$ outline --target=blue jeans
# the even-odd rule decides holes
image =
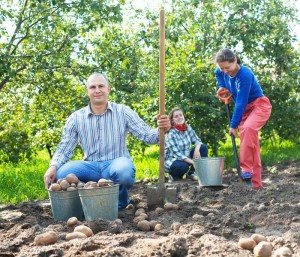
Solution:
[[[134,185],[135,177],[135,172],[136,170],[133,163],[131,159],[124,157],[120,157],[113,160],[103,161],[99,162],[93,161],[71,161],[67,163],[62,166],[57,170],[56,179],[65,178],[68,174],[72,173],[76,175],[80,181],[84,182],[93,181],[97,182],[101,178],[112,180],[115,184],[119,184],[119,202],[118,204],[119,208],[125,208],[130,202],[128,190]]]
[[[194,170],[194,167],[186,162],[182,160],[175,160],[172,164],[170,168],[169,173],[173,178],[174,179],[182,179],[183,175],[187,173],[189,171],[189,167],[191,172],[195,171]],[[208,157],[208,148],[205,144],[201,144],[201,146],[199,150],[201,157]],[[190,152],[189,158],[192,158],[194,154],[195,148],[192,148]]]

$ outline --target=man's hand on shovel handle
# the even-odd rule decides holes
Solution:
[[[157,122],[158,128],[166,130],[165,131],[165,132],[169,131],[171,127],[171,124],[168,116],[166,115],[158,115],[157,118]]]

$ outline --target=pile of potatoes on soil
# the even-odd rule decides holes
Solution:
[[[142,231],[158,231],[163,229],[164,227],[160,222],[159,224],[156,220],[152,220],[148,221],[148,216],[143,208],[138,208],[135,213],[135,217],[133,221],[137,226],[138,229]],[[178,204],[174,204],[167,202],[164,206],[164,208],[157,207],[155,210],[156,214],[161,214],[166,211],[174,210],[178,210],[179,208]],[[181,225],[179,222],[176,222],[171,225],[171,229],[175,231],[175,230],[178,231]],[[132,208],[134,207],[130,205],[126,208]]]
[[[255,257],[271,257],[273,252],[273,248],[271,243],[269,242],[265,236],[258,234],[252,234],[250,238],[240,238],[238,242],[238,246],[243,249],[253,251]],[[274,252],[273,256],[276,257],[290,257],[293,255],[292,254],[291,250],[287,247],[281,247]]]
[[[100,179],[98,182],[90,181],[86,183],[79,181],[79,180],[76,175],[72,174],[68,174],[65,178],[59,179],[58,179],[56,183],[52,183],[49,188],[49,191],[70,191],[75,190],[79,188],[87,188],[87,189],[104,187],[105,186],[112,186],[113,184],[112,180]]]
[[[142,231],[158,231],[164,229],[163,225],[154,220],[148,221],[148,216],[143,208],[141,208],[136,210],[135,215],[133,221],[137,226],[138,229]],[[84,225],[80,225],[78,220],[76,217],[72,217],[67,220],[66,225],[70,227],[74,226],[74,231],[65,235],[65,240],[69,241],[73,239],[85,238],[93,236],[93,231],[88,226]],[[49,231],[42,234],[37,235],[34,240],[34,244],[38,246],[49,245],[54,244],[58,241],[59,237],[55,231]],[[161,214],[166,211],[172,210],[176,210],[179,208],[177,204],[166,203],[163,208],[156,208],[155,212],[158,214]],[[171,227],[174,231],[178,231],[181,225],[179,222],[176,222],[171,225]],[[122,225],[122,219],[116,219],[115,221],[117,225]],[[130,204],[126,209],[133,209],[134,207]]]
[[[78,225],[79,223],[78,219],[75,217],[70,217],[67,222],[67,226],[75,226],[74,231],[66,234],[65,239],[68,241],[73,240],[71,239],[84,238],[90,237],[93,235],[93,231],[87,226],[83,225]],[[59,237],[55,231],[49,231],[42,234],[37,235],[34,240],[34,244],[38,246],[54,244],[58,241]]]

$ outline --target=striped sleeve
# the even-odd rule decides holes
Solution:
[[[157,128],[153,129],[142,120],[134,111],[127,107],[123,107],[125,108],[125,112],[128,129],[129,133],[130,132],[139,139],[144,142],[150,144],[157,144],[159,141],[159,131]]]
[[[64,127],[61,141],[57,147],[56,151],[51,161],[50,165],[56,165],[57,169],[60,167],[72,158],[74,151],[75,148],[78,142],[77,138],[78,138],[75,121],[75,119],[74,115],[71,115],[68,119]]]

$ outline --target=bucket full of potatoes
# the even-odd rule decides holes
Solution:
[[[110,220],[116,219],[118,214],[118,199],[119,185],[112,182],[111,180],[101,179],[98,182],[90,181],[86,183],[82,182],[73,174],[69,174],[65,178],[57,180],[57,182],[50,185],[48,191],[53,217],[56,220],[66,221],[71,217],[76,217],[80,220],[84,220],[90,221],[99,218]]]
[[[49,188],[48,191],[53,217],[56,220],[67,221],[71,217],[76,217],[80,220],[84,220],[84,215],[80,199],[78,192],[78,186],[80,186],[80,182],[78,178],[73,174],[69,174],[63,179],[59,179],[56,183],[52,183]]]

